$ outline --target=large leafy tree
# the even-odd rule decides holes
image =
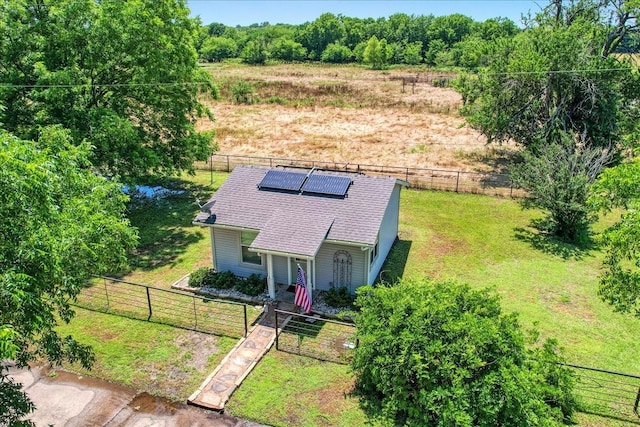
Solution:
[[[0,119],[9,131],[22,138],[29,139],[39,138],[38,127],[59,123],[70,131],[76,145],[88,140],[95,148],[91,153],[91,161],[104,174],[134,177],[151,173],[168,173],[191,169],[194,160],[206,157],[212,149],[211,135],[196,133],[194,120],[209,113],[198,100],[199,93],[213,90],[208,74],[198,68],[194,42],[199,30],[197,22],[191,19],[183,0],[102,0],[5,0],[0,5],[0,79],[5,85],[0,90],[0,101],[6,108]]]
[[[511,39],[500,38],[489,47],[491,59],[487,68],[477,76],[463,79],[459,86],[465,101],[464,111],[470,124],[485,134],[490,142],[515,141],[527,150],[523,156],[525,162],[514,166],[512,172],[518,184],[529,192],[528,204],[548,209],[550,218],[556,220],[553,232],[569,241],[576,241],[586,230],[590,216],[585,197],[593,180],[621,148],[620,139],[628,130],[628,106],[637,95],[628,90],[632,67],[628,62],[612,54],[622,39],[637,28],[633,17],[638,5],[637,0],[581,0],[569,1],[553,0],[545,10],[530,21],[528,28]],[[535,163],[556,159],[557,174],[534,173]],[[554,203],[545,202],[556,190],[564,196],[572,196]],[[575,214],[580,204],[583,214],[567,216],[563,209],[570,205]],[[558,148],[564,149],[564,153],[558,153]]]
[[[37,143],[20,139],[4,131],[0,131],[0,252],[0,360],[14,360],[20,367],[31,361],[44,358],[56,365],[66,360],[90,366],[93,356],[91,349],[69,337],[60,337],[54,329],[59,321],[67,322],[75,315],[71,305],[91,275],[113,272],[125,264],[127,252],[137,241],[136,234],[124,217],[126,197],[118,184],[96,174],[90,164],[90,147],[86,143],[75,146],[69,132],[58,126],[41,129]],[[18,387],[8,378],[3,364],[0,371],[0,425],[9,425],[33,408]]]
[[[592,188],[591,202],[598,208],[609,211],[615,208],[622,209],[622,215],[620,220],[606,230],[603,235],[603,242],[607,250],[604,262],[604,271],[600,278],[600,287],[599,292],[602,298],[613,306],[616,311],[623,312],[633,312],[636,317],[640,317],[640,158],[606,170]]]
[[[305,24],[299,28],[296,34],[296,41],[302,44],[307,50],[311,59],[318,60],[329,44],[342,42],[346,36],[346,32],[343,22],[336,16],[330,13],[324,13],[313,22]]]
[[[455,426],[558,425],[571,416],[575,403],[571,393],[573,380],[567,369],[557,364],[560,358],[555,341],[549,340],[540,346],[530,346],[515,314],[502,314],[498,296],[486,290],[479,291],[451,282],[437,283],[424,280],[402,282],[392,287],[360,288],[356,302],[362,308],[356,316],[358,344],[352,364],[357,380],[357,389],[368,412],[387,425]]]

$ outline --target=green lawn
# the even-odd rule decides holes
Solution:
[[[125,280],[160,287],[168,287],[183,276],[200,267],[211,265],[210,240],[207,229],[191,225],[192,221],[199,209],[195,202],[198,198],[203,204],[226,178],[226,174],[215,174],[211,184],[211,175],[205,171],[199,171],[193,176],[187,175],[164,182],[158,183],[168,188],[185,191],[184,193],[161,199],[156,202],[136,203],[129,213],[129,217],[133,226],[138,228],[140,241],[136,252],[131,258],[132,270],[119,277]]]
[[[58,327],[58,332],[62,335],[71,335],[82,343],[91,345],[96,353],[96,362],[91,371],[84,371],[80,366],[64,366],[66,368],[95,377],[127,385],[154,395],[165,397],[175,401],[186,401],[187,397],[197,389],[202,382],[235,344],[238,340],[224,337],[218,337],[163,325],[80,309],[76,309],[76,316],[70,324]]]
[[[400,237],[381,276],[386,282],[401,277],[427,276],[438,279],[453,278],[476,287],[492,287],[501,295],[505,311],[518,311],[523,327],[536,327],[543,335],[558,338],[570,362],[629,373],[640,374],[640,363],[635,350],[640,337],[640,320],[615,313],[597,297],[597,281],[602,255],[595,243],[582,247],[565,245],[541,236],[530,224],[541,216],[539,212],[522,210],[515,200],[451,193],[405,190],[401,200]],[[349,395],[353,382],[348,367],[279,352],[273,349],[235,393],[228,405],[228,412],[272,425],[361,425],[366,421],[356,399]],[[198,369],[201,378],[192,380],[177,393],[170,390],[176,386],[159,387],[161,383],[175,384],[174,379],[158,372],[153,380],[141,367],[171,367],[174,360],[185,361],[204,351],[201,345],[188,350],[175,344],[178,335],[185,332],[158,325],[109,317],[107,322],[99,320],[105,315],[80,311],[80,317],[64,330],[93,345],[98,355],[96,370],[99,376],[146,389],[158,387],[158,394],[183,398],[206,376],[207,372],[233,343],[220,339],[219,350],[212,352],[206,368]],[[207,171],[166,184],[187,190],[184,194],[133,209],[130,216],[133,224],[140,228],[141,247],[133,260],[134,269],[124,279],[164,287],[196,268],[210,263],[209,237],[206,232],[190,223],[198,208],[194,203],[196,196],[205,201],[227,176],[215,172],[213,186]],[[609,419],[580,414],[580,426],[626,425]],[[107,325],[122,321],[142,326],[117,326],[111,331]],[[601,230],[610,219],[595,226]]]

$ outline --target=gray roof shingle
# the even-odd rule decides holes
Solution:
[[[258,185],[266,173],[270,168],[254,166],[237,166],[205,206],[205,212],[200,212],[194,220],[194,223],[232,226],[260,230],[251,248],[314,256],[321,244],[325,239],[370,245],[375,244],[384,214],[397,181],[396,179],[325,171],[315,173],[349,176],[353,181],[345,198],[329,197],[307,194],[272,191],[258,189]]]

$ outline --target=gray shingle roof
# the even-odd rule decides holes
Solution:
[[[202,212],[194,219],[195,223],[220,225],[247,228],[260,231],[251,248],[311,256],[315,255],[324,239],[371,245],[375,244],[384,214],[397,181],[395,178],[374,177],[354,174],[342,174],[335,172],[316,172],[324,174],[334,174],[351,177],[353,181],[345,198],[338,198],[296,193],[260,190],[257,186],[270,168],[254,166],[237,166],[226,180],[205,206],[208,212]]]

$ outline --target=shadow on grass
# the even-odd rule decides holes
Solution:
[[[581,260],[590,255],[593,250],[597,250],[597,245],[591,236],[586,236],[581,243],[569,243],[556,236],[548,231],[548,223],[544,220],[533,220],[528,228],[519,227],[514,229],[514,236],[519,240],[530,244],[532,248],[548,254],[560,257],[566,260],[570,259]]]
[[[139,242],[138,246],[130,258],[130,268],[147,271],[160,267],[174,264],[180,256],[186,252],[190,246],[205,238],[205,234],[198,229],[193,230],[192,221],[199,209],[195,202],[196,199],[207,200],[215,190],[211,187],[197,184],[181,179],[174,179],[151,183],[151,185],[161,185],[166,188],[183,192],[158,199],[131,200],[128,215],[132,225],[138,229],[139,235]]]
[[[412,241],[408,240],[402,240],[397,237],[384,263],[376,280],[376,283],[385,283],[392,284],[397,282],[403,277],[410,249],[412,245]]]

